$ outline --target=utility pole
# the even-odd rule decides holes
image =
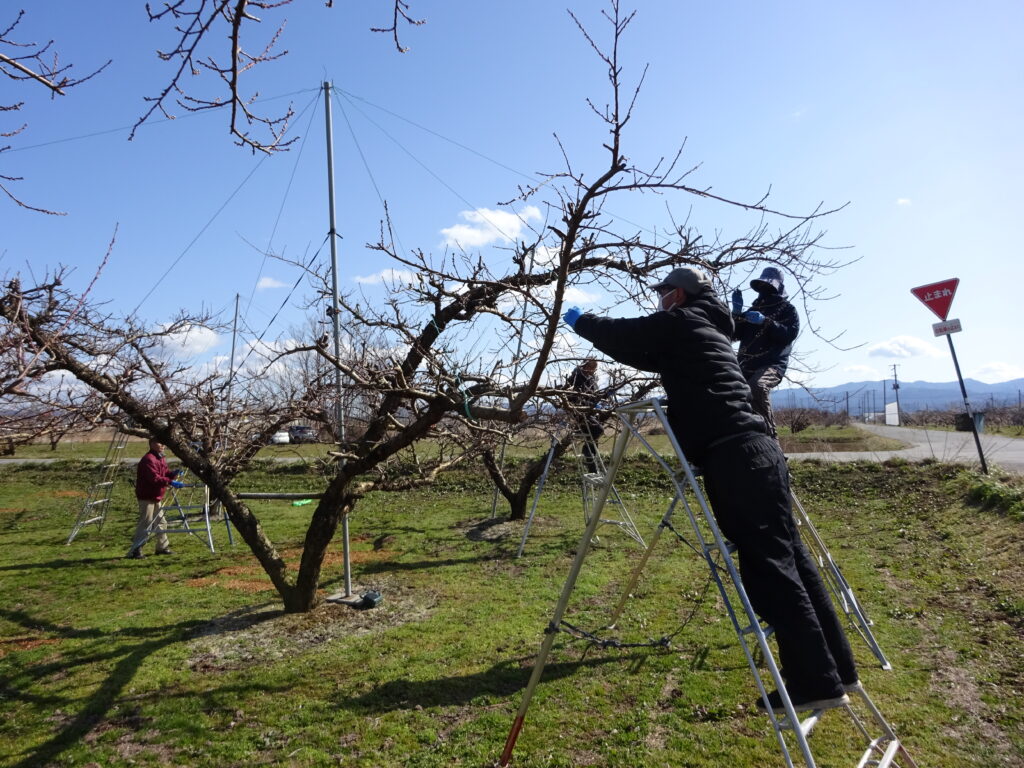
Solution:
[[[892,365],[894,379],[893,382],[893,388],[895,396],[896,408],[896,425],[900,427],[901,423],[899,397],[899,384],[897,374],[897,364]]]

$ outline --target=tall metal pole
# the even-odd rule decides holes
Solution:
[[[332,297],[331,313],[333,332],[333,349],[335,360],[340,364],[341,354],[338,264],[334,182],[332,105],[331,100],[332,84],[328,81],[323,81],[325,107],[328,183],[329,233],[331,259]],[[344,597],[352,596],[351,577],[349,524],[347,512],[343,510],[341,522],[342,529],[344,571]],[[343,386],[341,368],[336,366],[335,377],[336,400],[335,415],[339,445],[343,450],[345,441],[345,424],[342,398]]]
[[[232,397],[232,387],[235,369],[235,356],[236,350],[237,328],[239,309],[239,294],[236,292],[236,297],[234,315],[232,330],[232,340],[229,367],[229,374],[226,389],[226,410],[230,413]]]
[[[968,419],[970,423],[979,457],[981,467],[983,474],[988,474],[988,470],[976,424],[971,409],[965,385],[963,380],[952,340],[952,335],[947,333],[946,335],[961,391]]]

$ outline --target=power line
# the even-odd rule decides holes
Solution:
[[[279,207],[263,258],[243,313],[243,319],[248,312],[272,246],[273,240],[282,216],[284,208],[290,193],[306,141],[312,121],[316,114],[316,109],[310,113],[310,119],[307,125],[307,131],[303,134],[292,170]],[[319,90],[312,99],[297,117],[299,120],[318,100]]]
[[[529,181],[535,183],[543,182],[543,178],[516,169],[486,154],[406,117],[357,95],[336,87],[335,91],[347,99],[361,102],[367,105],[459,148]],[[657,232],[606,209],[608,215],[648,233],[657,235]],[[367,114],[353,105],[370,122],[377,125]]]
[[[6,150],[7,155],[19,152],[48,147],[54,145],[82,140],[115,133],[131,131],[135,124],[113,128],[105,129],[75,136],[61,138],[30,145],[12,147]],[[208,111],[191,111],[176,117],[169,117],[147,120],[140,128],[167,122],[184,120],[206,114]],[[312,89],[304,89],[289,93],[256,100],[254,104],[264,103],[283,98],[288,98],[303,93],[307,93]]]
[[[256,165],[245,177],[241,183],[235,188],[227,198],[165,271],[151,288],[142,298],[130,314],[135,314],[146,300],[153,294],[162,282],[175,268],[192,247],[226,207],[267,159],[270,155],[264,155]]]
[[[248,358],[260,343],[262,343],[263,338],[276,320],[281,311],[285,308],[294,292],[305,275],[306,270],[310,268],[317,258],[330,237],[329,232],[324,240],[307,264],[306,264],[293,285],[263,330],[250,347],[246,355],[235,370],[241,370]]]
[[[269,158],[271,154],[264,154],[256,165],[249,172],[242,181],[231,193],[170,265],[146,294],[142,298],[131,314],[135,314],[146,300],[153,294],[163,281],[175,268],[205,232],[219,216],[227,206],[248,182],[265,161]],[[309,108],[308,104],[305,109]]]
[[[440,184],[471,209],[479,212],[478,208],[422,161],[411,151],[377,122],[354,104],[351,105],[411,159],[422,168]],[[509,242],[515,242],[516,238],[512,237],[502,230],[502,228],[481,213],[482,218],[496,231]],[[536,231],[518,214],[514,213],[530,231]]]

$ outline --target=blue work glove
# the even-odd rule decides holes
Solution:
[[[185,470],[183,469],[177,469],[172,473],[172,477],[178,477],[182,476],[185,472]]]
[[[173,487],[177,489],[184,487],[184,483],[181,482],[176,480],[174,480],[169,484]]]
[[[734,315],[738,315],[742,313],[743,302],[742,291],[737,288],[732,293],[731,299],[732,307],[732,311]]]
[[[577,321],[582,314],[581,310],[577,307],[570,307],[563,316],[564,322],[574,329]]]
[[[763,314],[757,311],[749,311],[743,314],[743,316],[746,321],[754,325],[760,325],[765,322],[766,318]]]

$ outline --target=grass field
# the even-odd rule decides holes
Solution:
[[[787,452],[804,452],[828,450],[841,451],[874,451],[895,450],[905,446],[901,442],[872,435],[853,426],[837,427],[823,427],[813,426],[792,435],[787,428],[782,428],[780,437]],[[51,450],[48,444],[40,443],[16,446],[14,458],[27,459],[84,460],[104,458],[109,444],[106,440],[92,441],[78,441],[68,440],[59,443],[56,450]],[[331,445],[319,444],[273,445],[265,446],[257,456],[261,459],[307,459],[325,456]],[[509,457],[529,457],[545,451],[549,439],[539,433],[537,438],[521,446],[509,446],[507,453]],[[124,458],[140,458],[147,450],[146,441],[133,439],[126,444]],[[660,449],[666,448],[669,442],[662,436],[655,436],[652,442]],[[613,439],[609,434],[601,440],[602,450],[610,451]]]
[[[4,598],[0,614],[0,767],[19,766],[489,766],[496,763],[582,530],[576,478],[566,469],[550,480],[522,559],[513,558],[523,525],[489,517],[492,493],[477,474],[451,476],[432,489],[364,498],[352,518],[355,591],[380,590],[383,604],[365,612],[327,603],[308,615],[283,615],[268,582],[244,546],[229,547],[223,526],[215,532],[219,552],[211,554],[195,538],[175,538],[175,556],[124,561],[135,516],[126,482],[118,486],[113,510],[104,529],[86,528],[69,548],[64,543],[95,467],[72,464],[0,467],[0,582]],[[985,481],[943,464],[831,465],[793,461],[795,487],[869,615],[895,670],[881,671],[861,640],[853,639],[863,682],[922,767],[1024,765],[1024,583],[1019,484]],[[672,635],[671,648],[598,649],[560,633],[516,748],[513,766],[744,767],[783,765],[767,721],[753,709],[756,687],[698,556],[664,536],[616,632],[601,631],[632,643]],[[616,530],[607,529],[585,566],[566,619],[591,631],[604,624],[640,547]],[[617,483],[625,504],[648,532],[667,503],[667,488],[648,463],[634,458]],[[309,507],[258,501],[253,507],[290,562],[296,562]],[[853,766],[860,751],[844,718],[828,715],[811,739],[821,766]],[[239,489],[303,491],[323,482],[300,465],[264,466],[237,481]],[[326,594],[340,589],[340,553],[330,552],[322,579]]]
[[[67,461],[102,459],[107,455],[109,441],[63,441],[52,451],[48,443],[39,443],[17,446],[13,458],[24,459],[51,459]],[[268,445],[261,449],[258,458],[301,458],[324,457],[331,446],[324,444],[307,444],[290,445]],[[147,441],[133,439],[126,443],[123,453],[124,459],[137,459],[142,457],[148,449]],[[172,458],[173,454],[169,452],[167,457]]]

